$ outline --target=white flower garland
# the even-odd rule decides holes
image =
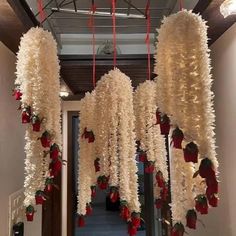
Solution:
[[[85,136],[85,129],[88,131],[94,131],[96,125],[95,110],[95,90],[91,93],[86,93],[85,97],[80,101],[79,124],[79,139],[78,137],[79,146],[78,157],[79,155],[78,167],[79,171],[78,172],[78,180],[77,213],[80,215],[86,215],[86,205],[91,203],[91,186],[94,186],[96,183],[96,176],[94,166],[94,161],[96,158],[96,140],[89,143]]]
[[[25,138],[26,140],[25,153],[26,151],[25,170],[26,173],[24,187],[25,185],[25,199],[24,204],[26,206],[35,204],[35,194],[37,190],[43,190],[48,170],[49,159],[42,156],[44,150],[39,141],[37,140],[42,134],[46,130],[54,136],[52,141],[61,147],[61,129],[60,114],[61,114],[59,93],[60,89],[59,70],[59,64],[57,56],[57,48],[56,43],[51,34],[51,33],[40,28],[32,28],[22,37],[19,51],[17,55],[17,76],[15,84],[20,87],[20,91],[22,92],[22,107],[31,106],[32,114],[39,116],[40,119],[43,119],[41,131],[36,133],[32,131],[32,127],[28,125]]]
[[[165,141],[164,137],[160,133],[160,129],[159,125],[155,125],[156,123],[156,114],[157,110],[156,97],[156,83],[153,81],[146,81],[138,86],[134,94],[134,104],[136,120],[135,125],[136,123],[136,130],[137,138],[140,142],[140,146],[142,150],[146,152],[147,156],[147,160],[154,162],[156,172],[161,171],[163,175],[165,182],[168,182],[168,174],[166,158],[166,152]],[[159,191],[155,188],[155,197],[159,199]]]
[[[199,147],[200,160],[207,157],[211,160],[217,174],[218,162],[216,156],[214,125],[215,119],[213,105],[213,94],[211,91],[212,80],[210,72],[211,68],[210,66],[209,51],[207,43],[207,28],[206,23],[200,16],[188,11],[182,11],[164,19],[157,38],[157,47],[155,73],[159,75],[157,82],[157,92],[158,90],[157,102],[161,112],[167,114],[170,118],[172,125],[177,126],[183,131],[185,140],[188,143],[193,141]],[[206,185],[201,183],[201,178],[198,177],[193,180],[191,177],[194,170],[193,164],[183,163],[183,150],[172,150],[171,172],[172,204],[173,218],[174,222],[183,221],[187,210],[193,206],[193,198],[200,194],[205,194]],[[186,199],[180,199],[184,194],[188,196]],[[195,165],[196,170],[199,165]]]
[[[98,139],[98,156],[100,157],[101,173],[107,176],[110,176],[109,182],[110,186],[119,187],[119,193],[122,201],[126,201],[131,211],[138,212],[140,211],[140,204],[138,198],[137,167],[135,157],[135,143],[134,122],[133,99],[133,91],[130,79],[124,74],[117,69],[113,69],[107,75],[106,73],[97,84],[96,91],[96,102],[97,128],[95,132],[96,136]]]

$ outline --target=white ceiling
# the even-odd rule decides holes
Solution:
[[[87,54],[91,54],[92,50],[91,45],[91,29],[88,27],[89,15],[71,13],[57,12],[52,13],[52,8],[57,8],[56,1],[59,5],[61,2],[60,8],[74,10],[74,5],[72,0],[44,0],[44,7],[46,4],[45,13],[48,17],[43,26],[52,32],[57,41],[59,46],[61,49],[61,54],[80,54],[80,52]],[[125,46],[125,50],[121,53],[142,53],[145,51],[146,19],[135,19],[121,18],[117,17],[116,28],[118,40],[118,44],[121,47]],[[166,16],[178,10],[178,4],[176,0],[151,0],[150,13],[151,11],[151,43],[153,44],[156,32],[156,28],[160,26],[161,21],[165,15]],[[97,47],[105,41],[111,39],[112,35],[112,21],[111,17],[95,16],[95,27],[97,42]],[[147,0],[117,0],[116,11],[118,13],[142,15],[141,12],[145,13],[145,9]],[[111,10],[110,0],[95,0],[95,4],[97,8],[97,11],[110,12]],[[86,0],[75,0],[77,9],[80,10],[85,10],[89,11],[91,6],[92,1]],[[197,0],[184,0],[184,7],[191,10],[196,4]],[[35,15],[36,15],[38,11],[36,3],[37,0],[27,0],[28,3]],[[128,1],[141,11],[140,12],[127,4]],[[128,49],[126,45],[130,45]]]

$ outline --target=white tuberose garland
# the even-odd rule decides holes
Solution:
[[[130,79],[124,74],[117,69],[115,69],[106,74],[105,74],[97,84],[96,91],[96,102],[97,128],[95,132],[96,136],[98,139],[98,154],[100,158],[101,170],[101,174],[110,175],[109,182],[110,186],[118,186],[121,200],[126,201],[131,211],[140,212],[140,204],[138,198],[137,169],[135,157],[135,143],[134,122],[133,99],[133,91]]]
[[[32,114],[39,116],[40,119],[44,119],[41,130],[41,132],[34,133],[31,126],[27,127],[25,138],[26,139],[25,152],[26,153],[25,168],[26,173],[24,186],[25,188],[25,199],[24,204],[26,206],[35,204],[35,192],[38,190],[43,190],[47,173],[49,160],[43,157],[43,149],[38,139],[45,130],[49,131],[53,136],[53,144],[55,141],[61,148],[61,137],[60,112],[61,114],[59,93],[60,89],[59,70],[59,65],[57,55],[57,47],[55,41],[50,33],[40,28],[32,28],[22,37],[19,51],[17,55],[17,76],[15,84],[19,86],[22,93],[22,106],[24,107],[31,106]]]
[[[89,204],[91,201],[91,191],[90,187],[96,184],[96,176],[94,166],[94,161],[96,158],[96,151],[95,149],[96,141],[88,143],[88,139],[84,138],[86,128],[88,132],[89,131],[94,131],[96,123],[95,114],[95,90],[91,93],[86,93],[85,97],[80,101],[80,106],[79,121],[80,119],[79,128],[79,139],[78,137],[79,146],[78,157],[79,155],[78,168],[78,181],[77,212],[80,215],[86,215],[86,204]]]

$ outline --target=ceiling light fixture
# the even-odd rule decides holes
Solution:
[[[67,91],[60,91],[60,97],[68,97],[69,96],[69,92]]]
[[[221,14],[225,17],[223,18],[225,18],[229,16],[229,15],[236,14],[236,0],[226,0],[221,4],[220,9]]]

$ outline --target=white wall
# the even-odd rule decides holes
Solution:
[[[0,42],[0,213],[0,236],[8,236],[8,196],[12,193],[22,188],[24,180],[24,128],[20,121],[20,112],[17,110],[19,103],[15,101],[11,95],[15,77],[14,73],[15,71],[15,61],[16,59],[14,54]],[[28,222],[26,225],[26,236],[41,236],[41,223],[40,210],[36,217],[36,221],[30,225]]]
[[[211,47],[212,53],[211,51],[214,83],[213,89],[215,92],[216,126],[216,134],[218,149],[218,157],[220,164],[220,203],[218,208],[211,210],[209,215],[202,218],[206,226],[205,230],[199,223],[199,230],[190,236],[236,236],[236,230],[235,224],[236,214],[236,190],[235,186],[236,176],[236,130],[235,126],[236,118],[236,24],[234,24],[228,31],[221,36]]]

